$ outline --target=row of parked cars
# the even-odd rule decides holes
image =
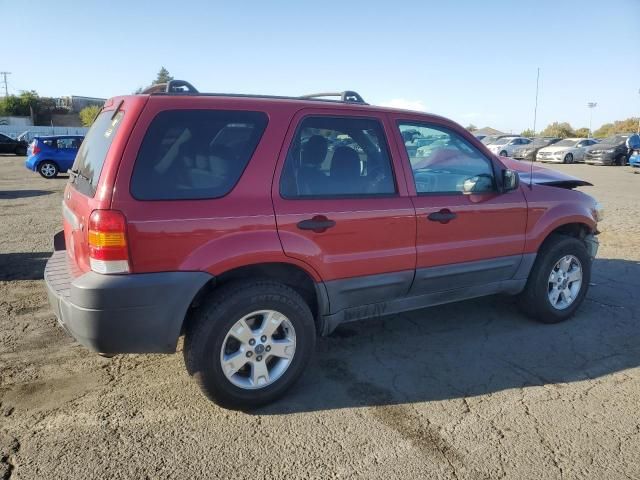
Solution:
[[[638,165],[640,161],[637,157],[640,155],[640,135],[631,134],[617,134],[603,139],[585,138],[576,138],[540,137],[531,138],[509,135],[487,136],[480,138],[487,148],[495,154],[520,160],[536,161],[550,163],[567,163],[582,162],[597,165],[625,165],[629,162],[633,165]],[[637,144],[630,146],[628,140],[634,140],[637,136]]]

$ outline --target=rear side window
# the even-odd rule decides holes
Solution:
[[[100,113],[89,130],[76,155],[72,169],[79,174],[70,177],[78,190],[87,195],[93,196],[109,149],[122,121],[124,113],[120,110],[114,115],[114,111],[105,111]]]
[[[267,115],[261,112],[205,110],[173,110],[159,113],[152,122],[144,138],[134,166],[130,189],[134,199],[145,200],[211,199],[221,197],[229,193],[238,181],[254,152],[267,125]]]
[[[319,116],[305,118],[300,124],[290,147],[280,181],[280,192],[283,198],[293,199],[300,198],[326,198],[388,196],[396,194],[396,187],[390,158],[382,126],[377,120],[357,117],[331,117]]]

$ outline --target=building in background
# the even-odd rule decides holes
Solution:
[[[70,112],[74,113],[78,113],[84,108],[88,106],[94,105],[101,106],[105,103],[106,99],[101,98],[78,96],[71,96],[60,97],[55,99],[57,108],[66,109]]]

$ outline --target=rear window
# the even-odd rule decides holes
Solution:
[[[93,196],[101,173],[106,156],[113,140],[121,123],[124,114],[121,110],[114,115],[114,111],[106,111],[99,114],[87,134],[76,155],[72,169],[79,174],[70,177],[78,190],[87,195]]]
[[[144,138],[134,166],[130,190],[135,199],[146,200],[210,199],[222,197],[231,191],[242,174],[258,144],[267,124],[267,115],[261,112],[205,110],[174,110],[159,113],[152,122]]]

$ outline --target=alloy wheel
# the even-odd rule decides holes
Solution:
[[[246,315],[234,323],[224,339],[220,354],[220,362],[224,374],[229,381],[236,386],[243,389],[258,389],[266,387],[277,381],[286,371],[290,365],[295,354],[296,342],[295,331],[291,322],[286,316],[276,310],[259,310]]]
[[[548,279],[548,298],[553,308],[560,310],[568,308],[575,300],[578,296],[581,290],[583,277],[582,266],[578,258],[572,255],[566,255],[556,262],[552,269]]]

